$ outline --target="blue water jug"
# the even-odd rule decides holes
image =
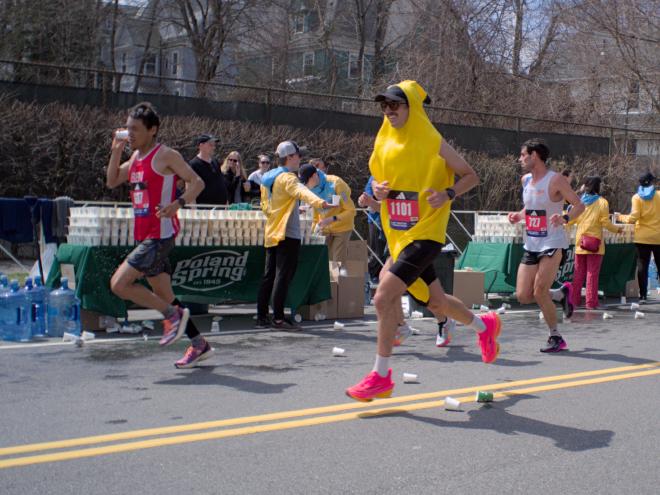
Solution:
[[[10,291],[9,287],[9,283],[7,278],[4,274],[0,274],[0,312],[3,305],[7,302],[2,296]],[[3,325],[0,324],[0,340],[4,339],[5,331]]]
[[[658,278],[658,271],[656,261],[652,258],[649,265],[648,274],[648,289],[653,290],[657,289],[659,285]]]
[[[12,280],[9,292],[3,292],[0,296],[0,330],[3,340],[27,342],[31,339],[31,333],[29,317],[30,308],[28,299],[24,291],[21,291],[17,280]]]
[[[61,288],[54,290],[49,294],[47,307],[48,313],[47,334],[51,337],[62,337],[65,332],[80,336],[81,332],[80,311],[80,300],[76,297],[74,292],[68,286],[68,278],[61,278]]]
[[[26,279],[26,288],[30,285],[29,294],[31,306],[31,329],[33,337],[46,337],[47,317],[47,297],[48,293],[42,282],[41,277],[37,275],[34,279],[34,283],[33,285],[31,279]]]

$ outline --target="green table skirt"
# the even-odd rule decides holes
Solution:
[[[470,267],[476,271],[482,271],[486,273],[484,291],[496,293],[514,293],[518,266],[523,255],[523,244],[478,243],[470,242],[458,262],[458,269]],[[617,296],[624,293],[626,283],[635,278],[636,264],[636,253],[634,244],[607,244],[599,278],[599,289],[609,296]],[[568,250],[566,260],[559,272],[555,282],[563,282],[572,280],[574,265],[575,246],[571,245]]]
[[[204,247],[176,246],[169,256],[172,267],[172,284],[175,295],[184,303],[214,304],[232,302],[257,302],[258,289],[265,265],[265,248],[258,246]],[[110,292],[110,280],[113,273],[134,247],[86,246],[64,244],[59,247],[54,264],[48,276],[47,285],[53,287],[58,282],[61,275],[60,264],[71,264],[75,267],[76,295],[81,301],[82,308],[108,315],[122,317],[126,315],[127,303]],[[314,304],[331,298],[327,247],[323,245],[305,245],[301,247],[296,273],[288,291],[286,306],[294,309],[307,304]]]

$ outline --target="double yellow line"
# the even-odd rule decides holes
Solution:
[[[48,442],[22,445],[0,448],[0,469],[77,459],[165,446],[217,439],[353,420],[368,417],[443,407],[444,401],[439,399],[449,395],[456,396],[463,403],[475,402],[474,394],[477,390],[494,391],[494,399],[582,386],[660,374],[660,361],[643,364],[501,383],[396,397],[369,403],[351,402],[341,404],[245,417],[131,431]],[[145,439],[144,440],[125,442],[125,440]],[[470,394],[461,398],[460,394]],[[55,450],[59,452],[43,453]]]

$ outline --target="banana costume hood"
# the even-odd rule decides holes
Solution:
[[[369,165],[370,171],[376,182],[388,181],[391,190],[387,200],[381,201],[381,215],[383,228],[392,257],[396,261],[404,247],[416,240],[429,240],[444,243],[451,205],[449,201],[440,208],[432,208],[427,201],[428,189],[441,191],[454,185],[454,174],[439,154],[443,138],[430,121],[423,107],[423,102],[427,95],[425,90],[415,81],[407,80],[396,84],[405,94],[408,101],[409,115],[405,124],[399,129],[393,128],[386,116],[376,137]],[[419,278],[407,289],[415,298],[423,302],[429,302],[429,287]]]

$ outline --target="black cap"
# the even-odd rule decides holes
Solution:
[[[200,135],[196,138],[195,143],[197,145],[208,142],[209,141],[213,141],[217,142],[218,138],[208,134],[203,134],[201,135]]]
[[[639,178],[639,182],[641,186],[646,187],[653,185],[656,179],[650,171]]]
[[[380,93],[375,96],[374,101],[378,102],[386,100],[394,101],[399,102],[408,103],[407,97],[405,93],[399,86],[395,85],[390,85],[385,91]],[[425,104],[430,104],[432,99],[427,95],[423,102]]]
[[[299,176],[300,180],[303,184],[307,184],[311,178],[317,171],[316,167],[308,163],[301,166],[299,170]]]

